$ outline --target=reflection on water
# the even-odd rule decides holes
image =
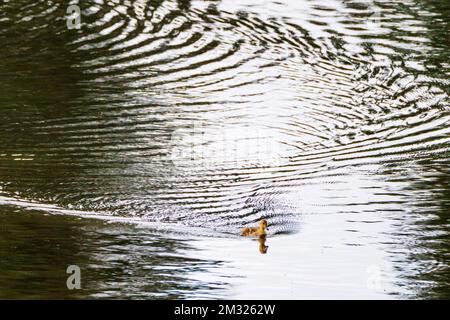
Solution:
[[[1,266],[2,274],[0,278],[0,298],[149,298],[153,299],[158,298],[170,299],[177,298],[206,298],[225,294],[226,282],[219,280],[215,282],[199,281],[191,278],[191,273],[207,273],[211,269],[221,267],[222,261],[202,260],[189,256],[194,247],[188,242],[188,238],[175,238],[171,235],[164,235],[131,225],[114,224],[110,225],[94,220],[85,220],[44,215],[40,212],[25,213],[7,207],[2,209],[1,215],[3,231],[0,240]],[[66,270],[69,265],[80,266],[82,290],[67,290],[66,283],[67,275]]]
[[[268,246],[266,244],[267,237],[265,236],[261,236],[263,237],[258,237],[259,248],[259,252],[262,254],[266,254],[268,249]]]
[[[0,3],[0,107],[0,188],[1,250],[0,297],[120,297],[161,298],[228,297],[349,297],[400,297],[449,298],[450,147],[448,1],[231,1],[147,1],[82,1],[81,29],[67,29],[66,2],[21,0]],[[74,256],[85,272],[86,288],[79,293],[65,290],[65,269]],[[254,224],[265,217],[271,226],[267,241],[237,238],[242,227]]]

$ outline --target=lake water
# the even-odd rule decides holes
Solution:
[[[159,0],[71,1],[69,12],[80,8],[80,20],[68,13],[67,1],[0,1],[0,298],[31,299],[115,298],[164,299],[242,298],[283,299],[337,298],[370,299],[450,298],[450,6],[447,0],[422,1],[320,0],[299,1],[225,0],[203,1]],[[238,236],[243,227],[255,225],[262,217],[269,221],[269,234],[265,241]],[[81,269],[81,290],[68,290],[66,268],[73,264]]]

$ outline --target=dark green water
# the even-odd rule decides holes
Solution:
[[[0,1],[0,298],[292,298],[450,298],[450,37],[450,6],[448,1],[260,1],[254,0],[232,1],[81,1],[81,29],[68,29],[66,1]],[[265,244],[238,236],[240,229],[265,217],[271,228]],[[76,264],[81,270],[81,290],[67,290],[67,266]],[[260,246],[268,246],[267,254],[260,254]]]

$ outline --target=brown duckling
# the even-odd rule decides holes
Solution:
[[[267,235],[266,230],[268,230],[268,224],[266,220],[265,219],[261,219],[259,223],[259,228],[254,227],[250,227],[244,228],[241,234],[243,236],[259,236],[259,237]]]

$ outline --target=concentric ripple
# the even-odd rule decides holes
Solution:
[[[358,272],[380,268],[382,280],[389,284],[381,294],[448,297],[449,268],[450,130],[449,86],[450,64],[448,1],[350,1],[334,0],[290,1],[232,0],[210,1],[165,0],[11,1],[0,2],[0,199],[5,225],[20,230],[20,237],[7,233],[1,251],[15,254],[8,244],[42,237],[49,223],[63,244],[67,226],[55,226],[50,218],[30,235],[22,227],[41,213],[133,222],[175,234],[176,242],[159,235],[153,244],[146,228],[136,236],[132,228],[99,228],[114,233],[104,237],[105,246],[97,249],[98,231],[86,232],[91,241],[78,247],[97,252],[83,262],[95,264],[109,258],[108,268],[132,274],[144,283],[148,272],[141,272],[151,261],[157,286],[149,291],[132,285],[118,271],[112,279],[123,284],[116,293],[96,290],[103,297],[121,296],[121,288],[136,297],[182,296],[211,288],[196,280],[189,286],[157,291],[169,281],[183,279],[194,270],[209,273],[230,249],[228,239],[238,246],[238,230],[264,217],[268,218],[275,256],[286,265],[282,271],[291,274],[280,287],[267,282],[271,290],[282,292],[294,282],[315,280],[329,287],[335,270],[340,270],[337,280],[349,277],[354,285]],[[185,242],[177,238],[186,233],[218,241],[217,260],[211,257],[215,247],[206,254],[205,260],[191,259],[195,267],[188,266],[177,247]],[[81,6],[81,29],[68,29],[68,5]],[[147,261],[149,246],[154,250],[164,249],[170,255]],[[300,255],[300,262],[282,254],[284,249]],[[180,268],[168,281],[162,278],[174,267]],[[15,259],[3,260],[6,269],[15,267]],[[20,256],[34,261],[36,249]],[[252,277],[247,262],[242,273]],[[118,262],[133,249],[129,260]],[[19,216],[26,208],[32,216]],[[219,291],[226,287],[222,282],[216,284]],[[310,292],[299,285],[297,292]],[[281,233],[291,234],[285,238],[276,236]],[[53,254],[42,255],[52,261]],[[48,248],[44,240],[39,248]]]
[[[55,1],[9,1],[1,4],[0,27],[2,82],[1,86],[0,189],[4,196],[58,205],[64,208],[202,226],[207,226],[231,232],[264,216],[271,218],[275,232],[292,232],[303,213],[354,212],[356,202],[360,211],[383,210],[383,204],[373,202],[377,193],[388,193],[391,187],[380,181],[395,179],[389,167],[394,166],[406,172],[405,181],[419,163],[441,158],[447,167],[450,135],[448,42],[445,37],[430,39],[427,33],[448,26],[437,9],[414,2],[292,1],[288,5],[267,1],[82,1],[81,29],[69,30],[66,26],[66,4]],[[397,197],[389,194],[386,207],[408,200],[408,196]],[[368,186],[373,186],[374,194],[357,196]]]

